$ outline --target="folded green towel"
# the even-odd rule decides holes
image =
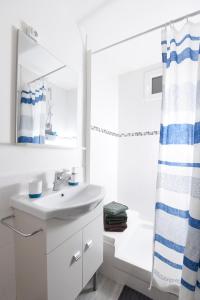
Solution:
[[[105,217],[104,215],[104,223],[107,224],[118,224],[127,222],[127,217],[119,217],[115,216],[115,218]]]
[[[111,213],[104,212],[104,216],[105,218],[114,219],[123,218],[127,218],[127,214],[126,211],[120,213],[116,215],[109,214]]]
[[[104,212],[108,214],[109,213],[111,215],[117,215],[126,211],[128,208],[127,206],[120,203],[114,202],[115,201],[111,202],[108,204],[104,206]]]
[[[105,220],[104,223],[107,224],[118,224],[125,223],[128,221],[125,219],[122,219],[118,220]]]
[[[125,230],[127,228],[127,224],[125,223],[123,223],[119,225],[105,225],[104,228],[105,232],[106,231],[121,232]]]
[[[122,220],[127,221],[127,216],[117,217],[119,216],[112,217],[108,216],[104,216],[104,219],[107,221],[121,221]]]
[[[127,228],[127,224],[125,223],[120,223],[122,224],[117,225],[119,224],[111,225],[105,225],[104,227],[108,229],[111,228],[109,229],[120,228]]]

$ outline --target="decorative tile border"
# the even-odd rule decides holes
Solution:
[[[120,132],[119,137],[124,137],[139,136],[143,136],[152,135],[150,136],[155,135],[159,135],[160,132],[158,131],[143,131],[145,132],[140,131],[139,132],[125,133],[121,133]]]
[[[155,135],[159,135],[160,131],[146,131],[142,132],[142,131],[137,132],[125,133],[118,133],[104,129],[100,127],[96,126],[91,126],[91,130],[92,130],[109,135],[117,137],[125,137],[140,136]]]
[[[96,126],[91,126],[91,130],[92,130],[102,133],[113,136],[118,137],[120,137],[120,134],[110,131],[106,129],[101,128]]]

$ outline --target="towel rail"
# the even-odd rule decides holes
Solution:
[[[5,221],[7,220],[15,218],[15,215],[11,215],[6,217],[5,217],[0,220],[1,224],[7,227],[12,230],[16,233],[23,237],[27,238],[35,235],[38,233],[43,231],[43,229],[39,228],[41,229],[36,230],[31,233],[25,233],[21,231],[20,230],[15,228],[15,227]]]

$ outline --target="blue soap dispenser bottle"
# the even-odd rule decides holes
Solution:
[[[78,174],[75,167],[73,167],[72,170],[71,177],[69,181],[68,180],[69,185],[70,185],[74,186],[79,184],[78,179]]]

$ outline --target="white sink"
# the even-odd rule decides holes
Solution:
[[[53,218],[64,219],[71,218],[75,218],[94,209],[104,198],[104,189],[100,186],[89,184],[90,185],[82,184],[78,186],[70,186],[63,189],[59,191],[54,192],[50,191],[43,195],[41,198],[31,199],[27,196],[22,195],[15,197],[11,200],[11,207],[18,209],[33,215],[41,219],[45,220]]]

